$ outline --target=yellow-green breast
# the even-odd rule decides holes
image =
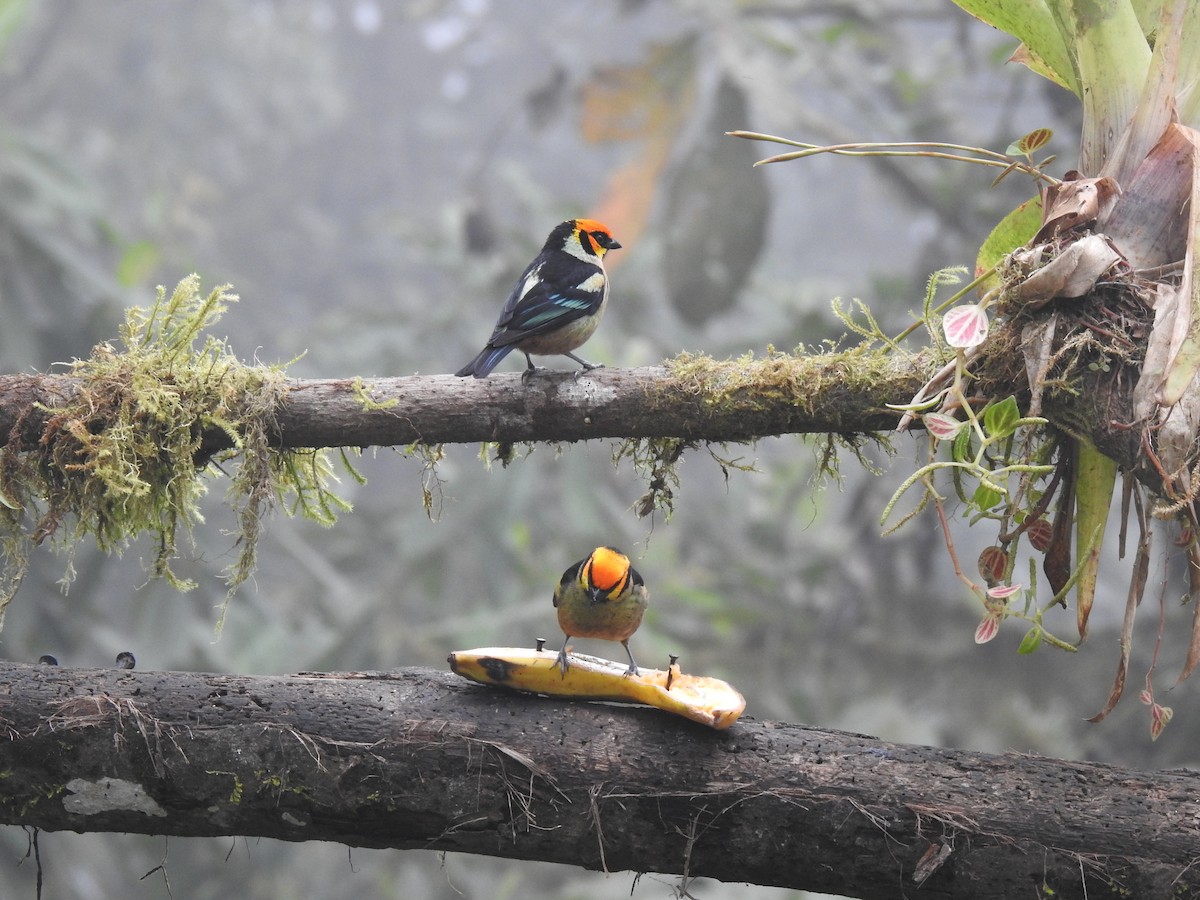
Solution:
[[[633,585],[617,599],[602,599],[593,601],[586,590],[575,580],[556,591],[556,600],[558,621],[564,633],[573,637],[598,638],[620,642],[631,636],[640,626],[649,596],[643,585]]]

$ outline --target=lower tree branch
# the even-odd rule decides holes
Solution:
[[[268,677],[0,665],[0,822],[46,829],[181,835],[254,835],[294,841],[327,840],[355,846],[442,850],[568,863],[593,869],[666,872],[875,898],[917,894],[923,897],[1200,897],[1200,870],[1193,865],[1200,840],[1200,776],[1189,772],[1148,773],[1013,754],[999,756],[888,743],[859,735],[746,719],[720,733],[648,709],[556,701],[501,692],[429,670]]]

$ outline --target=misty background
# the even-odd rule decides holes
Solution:
[[[1074,98],[1006,60],[1016,44],[940,0],[715,3],[698,0],[626,0],[604,4],[496,0],[111,2],[0,0],[0,373],[47,371],[116,336],[123,310],[196,270],[206,291],[227,281],[242,299],[216,327],[243,359],[286,363],[295,378],[452,373],[480,349],[513,282],[559,220],[584,215],[604,220],[624,247],[607,258],[613,293],[604,324],[581,354],[610,366],[650,365],[688,349],[723,357],[842,338],[829,301],[862,298],[892,334],[909,324],[933,270],[974,263],[974,252],[1000,216],[1033,194],[1031,181],[945,161],[816,158],[753,169],[752,162],[784,149],[723,136],[741,128],[822,144],[858,140],[942,140],[1000,150],[1035,127],[1053,127],[1054,175],[1072,168],[1079,124]],[[1177,716],[1156,744],[1137,696],[1154,644],[1158,608],[1142,611],[1126,699],[1103,725],[1083,722],[1104,704],[1114,672],[1129,567],[1110,554],[1088,641],[1075,656],[1045,648],[1020,658],[1021,624],[1008,622],[990,645],[972,642],[982,609],[954,577],[932,513],[882,539],[879,513],[924,449],[923,437],[899,436],[871,473],[844,454],[841,483],[814,483],[816,441],[791,436],[713,450],[758,470],[727,473],[702,447],[683,457],[673,517],[633,515],[647,482],[604,441],[522,449],[512,466],[485,465],[478,446],[450,446],[434,471],[401,448],[370,449],[354,462],[369,484],[343,478],[338,492],[355,506],[332,530],[275,514],[260,545],[258,574],[234,598],[220,639],[213,632],[233,551],[223,475],[213,471],[206,520],[174,568],[200,586],[184,595],[146,576],[155,548],[138,542],[117,558],[80,547],[69,592],[58,584],[70,560],[42,546],[0,632],[2,658],[29,663],[50,652],[64,665],[105,666],[129,649],[141,668],[256,673],[444,666],[450,650],[561,640],[549,598],[561,571],[600,543],[628,550],[651,590],[651,607],[631,646],[647,668],[679,653],[684,670],[728,679],[748,697],[747,715],[875,734],[889,740],[1161,768],[1198,765],[1196,684],[1167,691],[1183,661],[1192,610],[1177,608],[1185,580],[1169,580],[1158,694]],[[671,897],[675,879],[474,857],[267,841],[41,833],[46,897],[226,898],[417,896]],[[0,828],[0,895],[33,897],[35,872],[24,830]],[[695,896],[775,898],[796,892],[694,882]],[[961,534],[958,553],[968,566],[993,534]],[[1051,630],[1070,638],[1074,611],[1049,617]],[[581,651],[622,656],[616,645],[578,640]]]

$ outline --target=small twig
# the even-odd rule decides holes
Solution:
[[[801,148],[796,151],[775,156],[755,162],[755,166],[797,159],[824,153],[847,156],[864,157],[879,156],[940,158],[1023,172],[1049,184],[1059,184],[1060,181],[1031,164],[985,148],[941,142],[858,142],[834,145],[815,145],[760,133],[741,131],[726,132],[733,137],[778,143]],[[966,157],[966,153],[978,155]]]
[[[602,871],[609,873],[606,862],[602,828],[600,811],[597,797],[603,788],[602,784],[594,784],[589,789],[589,812],[596,834]]]

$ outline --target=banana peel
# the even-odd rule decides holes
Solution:
[[[640,669],[637,675],[627,675],[625,665],[597,657],[571,653],[569,668],[564,677],[557,667],[557,652],[508,647],[493,647],[450,653],[448,660],[452,672],[478,683],[563,698],[645,704],[692,720],[718,730],[729,728],[745,710],[745,697],[728,683],[715,678],[684,674],[674,661],[667,670]]]

